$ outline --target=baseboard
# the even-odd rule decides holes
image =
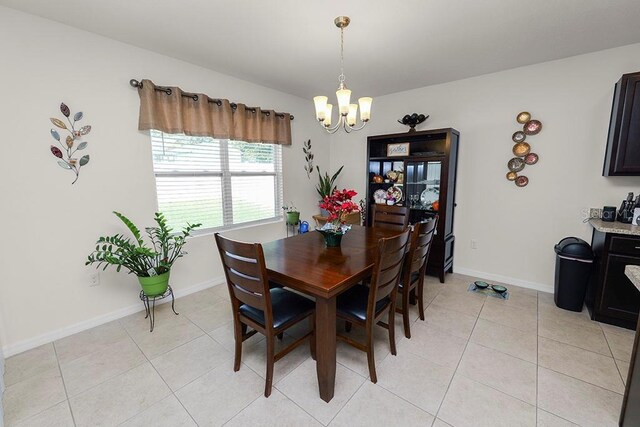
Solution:
[[[454,272],[461,274],[480,278],[499,282],[504,284],[513,285],[549,293],[553,293],[554,289],[552,285],[545,284],[523,280],[506,276],[459,267],[454,267]]]
[[[71,335],[130,315],[143,310],[142,304],[138,302],[127,307],[99,316],[62,328],[10,345],[2,346],[2,352],[6,358]],[[220,277],[196,284],[183,289],[177,289],[174,293],[175,297],[178,298],[218,285],[224,282],[224,278]],[[162,300],[158,305],[170,302],[170,300]]]

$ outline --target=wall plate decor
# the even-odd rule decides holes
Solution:
[[[535,165],[539,159],[538,154],[531,152],[531,146],[529,142],[525,142],[528,136],[537,135],[542,129],[542,123],[538,120],[532,119],[530,112],[522,111],[516,117],[516,121],[523,125],[521,130],[516,131],[512,135],[512,140],[515,144],[512,148],[512,152],[516,157],[509,160],[507,164],[509,171],[506,175],[506,179],[513,182],[519,187],[524,187],[530,182],[527,176],[517,174],[527,166]]]
[[[535,153],[528,153],[524,158],[524,162],[528,165],[533,165],[537,163],[539,159],[539,156]]]
[[[540,121],[536,120],[530,120],[524,124],[523,129],[524,133],[528,135],[535,135],[537,134],[541,131],[542,127],[542,123]]]
[[[525,112],[521,112],[518,114],[516,119],[518,123],[523,124],[527,123],[531,118],[531,114],[529,112],[523,111]]]
[[[526,137],[526,134],[522,131],[517,131],[513,133],[512,138],[513,142],[517,143],[525,141]]]
[[[529,154],[531,148],[529,144],[525,142],[522,142],[515,144],[512,149],[512,151],[514,155],[519,157],[523,157]]]
[[[78,112],[73,115],[71,120],[71,112],[69,108],[66,104],[60,103],[60,110],[67,121],[70,127],[62,120],[55,118],[50,118],[50,121],[59,129],[68,133],[63,143],[61,134],[55,129],[50,130],[51,136],[55,139],[62,149],[52,144],[49,151],[58,159],[57,163],[61,167],[74,173],[75,177],[72,183],[73,185],[78,179],[81,168],[89,163],[90,157],[87,153],[79,158],[77,152],[87,149],[88,142],[82,140],[91,130],[91,125],[86,125],[76,128],[77,123],[83,119],[83,112]]]
[[[518,172],[524,169],[525,165],[525,163],[523,159],[519,157],[515,157],[508,161],[508,167],[511,172]]]

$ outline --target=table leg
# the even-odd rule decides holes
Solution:
[[[336,297],[326,299],[320,297],[316,297],[316,355],[317,373],[320,396],[324,401],[328,402],[333,398],[334,394],[336,367]]]

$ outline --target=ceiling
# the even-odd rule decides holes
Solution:
[[[63,23],[285,92],[307,98],[335,91],[339,72],[339,32],[332,20],[339,15],[349,15],[353,21],[345,31],[345,65],[346,83],[355,96],[377,96],[604,49],[640,42],[640,0],[401,0],[329,0],[319,1],[283,0],[266,1],[262,0],[0,0],[2,5]]]

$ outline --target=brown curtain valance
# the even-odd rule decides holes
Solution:
[[[248,107],[243,104],[233,104],[225,99],[212,99],[203,94],[186,93],[177,87],[159,87],[149,80],[143,80],[138,85],[140,100],[139,131],[153,129],[168,133],[182,133],[193,136],[208,136],[221,139],[229,139],[249,142],[291,145],[291,117],[289,113],[277,113],[272,110],[263,110],[258,107]]]

